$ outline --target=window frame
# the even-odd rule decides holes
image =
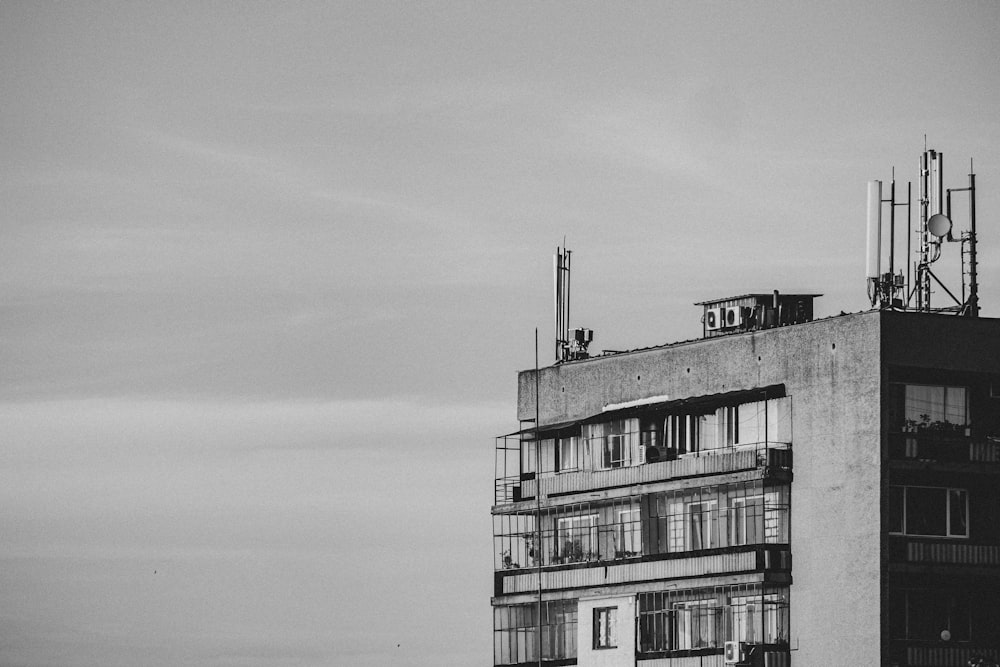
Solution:
[[[676,650],[695,650],[709,648],[718,648],[720,644],[720,637],[719,618],[722,608],[715,599],[700,599],[696,600],[674,602],[671,608],[673,612],[674,624],[674,635],[672,644]],[[702,644],[702,628],[704,623],[708,623],[710,637]]]
[[[758,494],[735,497],[731,500],[727,535],[729,546],[740,546],[765,542],[766,522],[766,504],[764,492]],[[752,506],[750,501],[754,501],[759,504],[759,514],[748,515],[747,509]],[[755,541],[750,541],[748,527],[750,522],[754,522]],[[742,536],[742,541],[737,534],[738,528]]]
[[[563,517],[558,517],[556,525],[556,554],[560,562],[588,562],[599,557],[599,515],[594,513]],[[574,547],[574,553],[567,555],[564,551],[565,543],[572,543]],[[585,530],[588,543],[589,550],[585,550],[583,546],[583,536]],[[580,557],[575,556],[575,546],[578,542],[580,546]],[[565,537],[568,531],[570,538]]]
[[[718,522],[718,499],[703,499],[686,503],[684,512],[685,526],[685,551],[692,551],[715,548],[718,537],[714,535],[714,529]],[[708,509],[702,509],[697,512],[701,517],[701,524],[703,529],[707,526],[707,530],[702,531],[702,545],[696,549],[694,545],[694,537],[693,522],[696,514],[691,509],[696,506],[706,506]]]
[[[945,423],[951,424],[956,428],[964,428],[970,425],[970,388],[965,385],[959,385],[913,382],[901,382],[901,387],[900,422],[905,432],[919,432],[924,425]],[[942,395],[940,419],[936,419],[928,407],[928,413],[915,412],[910,416],[908,391],[911,387],[929,389],[942,389]],[[956,390],[961,390],[962,396],[961,415],[963,419],[959,422],[953,422],[948,419],[950,409],[954,408],[955,403],[948,401],[949,394]],[[929,417],[926,421],[921,418],[925,416]],[[915,396],[913,400],[917,400]]]
[[[594,650],[605,650],[618,648],[617,643],[617,614],[618,606],[610,606],[608,607],[597,607],[593,609],[592,644]]]
[[[580,438],[577,436],[558,437],[558,449],[559,461],[558,472],[575,472],[580,470]],[[571,463],[567,464],[567,459],[571,459]],[[565,453],[572,453],[568,458]]]
[[[641,513],[639,508],[633,508],[618,510],[616,528],[614,535],[615,556],[627,558],[642,555],[642,540]],[[630,542],[633,549],[627,549],[626,545]],[[629,519],[624,520],[627,514]]]
[[[902,496],[899,510],[901,530],[893,530],[894,526],[890,526],[888,534],[914,537],[919,537],[949,539],[970,539],[970,495],[968,489],[956,487],[942,487],[923,485],[891,485],[889,489],[890,496],[896,490],[902,490]],[[945,504],[943,509],[945,516],[945,535],[910,532],[907,519],[908,495],[908,489],[930,489],[943,491],[945,495]],[[964,516],[965,534],[952,532],[952,492],[962,493],[964,497],[964,505],[962,509]],[[890,510],[889,520],[895,523],[895,518]],[[893,499],[889,498],[890,508]]]

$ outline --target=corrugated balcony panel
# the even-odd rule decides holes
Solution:
[[[644,667],[727,667],[724,654],[720,653],[719,654],[683,657],[643,659],[640,655],[637,660],[637,665]]]
[[[754,571],[758,568],[757,553],[746,552],[613,565],[542,572],[542,590],[593,587],[643,581],[704,576],[714,574]],[[538,572],[528,571],[524,574],[503,577],[503,595],[538,591]]]
[[[889,437],[889,450],[890,458],[895,460],[932,461],[944,463],[1000,463],[1000,442],[990,439],[983,440],[960,436],[945,436],[933,433],[892,433]]]
[[[1000,661],[1000,650],[994,649],[984,649],[953,647],[940,648],[936,647],[907,647],[906,652],[908,667],[968,667],[970,660],[975,656],[980,656],[993,661]]]
[[[984,545],[974,545],[959,543],[948,543],[908,542],[906,549],[906,561],[916,563],[931,563],[993,566],[1000,565],[1000,546]]]
[[[541,478],[543,497],[608,488],[656,482],[674,478],[703,476],[750,470],[767,465],[778,467],[791,467],[790,450],[781,448],[733,450],[697,456],[683,456],[675,460],[604,470],[561,473]],[[538,480],[526,480],[521,483],[521,497],[535,497]]]
[[[640,654],[637,658],[637,664],[643,667],[730,667],[731,663],[726,663],[724,653],[708,655],[680,657],[643,659]],[[790,657],[788,652],[778,651],[780,652],[769,651],[764,654],[763,667],[788,667],[790,663]]]
[[[991,440],[985,441],[976,441],[971,443],[970,448],[970,457],[973,462],[979,462],[1000,463],[1000,442]]]

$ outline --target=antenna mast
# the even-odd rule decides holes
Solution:
[[[943,173],[943,153],[927,148],[925,136],[925,149],[920,158],[919,181],[919,225],[916,231],[918,245],[913,270],[913,285],[909,285],[910,266],[905,277],[901,271],[895,273],[895,206],[907,206],[907,221],[911,219],[911,184],[907,182],[907,199],[905,203],[895,201],[895,179],[893,174],[889,199],[882,199],[882,181],[870,181],[868,189],[868,251],[866,263],[869,295],[872,305],[884,309],[913,309],[919,312],[951,312],[959,315],[978,317],[979,309],[976,244],[975,177],[970,159],[969,187],[945,189]],[[931,265],[940,259],[944,242],[957,242],[961,244],[962,280],[961,298],[955,296],[932,271]],[[953,235],[951,196],[953,192],[969,192],[969,230],[961,233],[957,239]],[[890,241],[887,273],[881,273],[882,251],[882,204],[890,204]],[[954,301],[953,305],[931,308],[931,279]],[[900,291],[906,294],[905,300],[896,296]],[[911,248],[907,240],[907,254]]]
[[[555,318],[555,363],[566,361],[569,356],[569,326],[570,304],[570,275],[571,251],[563,247],[557,247],[554,259]]]

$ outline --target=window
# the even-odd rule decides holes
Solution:
[[[582,435],[585,443],[584,447],[588,448],[593,457],[592,463],[596,469],[608,469],[632,465],[632,461],[638,461],[638,448],[639,439],[638,428],[638,419],[634,418],[603,423],[583,425]]]
[[[559,459],[559,463],[558,467],[559,471],[577,470],[579,467],[579,437],[565,437],[559,439],[559,447],[558,451]]]
[[[538,661],[538,635],[539,620],[537,603],[494,607],[494,665],[507,665]],[[541,658],[547,660],[577,658],[577,600],[544,601],[541,606]]]
[[[675,648],[682,649],[708,648],[718,646],[717,636],[719,609],[713,600],[701,600],[688,602],[679,602],[674,604],[676,627],[676,637]]]
[[[687,507],[687,550],[709,549],[716,545],[717,538],[716,533],[716,512],[717,500],[690,503]]]
[[[655,653],[720,647],[724,641],[741,641],[755,643],[776,644],[788,641],[788,588],[742,584],[695,590],[669,590],[638,593],[637,648],[639,653]]]
[[[557,534],[558,556],[561,562],[578,562],[594,560],[599,557],[597,546],[597,514],[559,518],[557,525]]]
[[[752,544],[762,542],[764,535],[764,499],[762,495],[733,498],[730,508],[729,525],[729,546]]]
[[[729,605],[729,633],[728,640],[756,643],[774,643],[787,638],[783,628],[787,627],[787,605],[780,596],[771,594],[763,596],[757,595],[731,598]]]
[[[949,488],[906,486],[895,486],[889,488],[889,532],[916,536],[969,537],[968,518],[968,494],[966,490]]]
[[[718,446],[730,447],[739,442],[739,430],[740,411],[738,406],[728,406],[719,409],[718,413],[719,431]]]
[[[536,444],[534,440],[522,440],[520,444],[520,469],[522,476],[534,473],[536,468],[536,457],[535,448]]]
[[[617,530],[615,534],[615,545],[616,557],[630,557],[640,555],[642,550],[641,543],[640,509],[619,510]]]
[[[593,609],[593,649],[617,648],[617,638],[616,634],[617,624],[617,607],[606,607]]]
[[[670,415],[666,420],[666,429],[665,442],[667,447],[673,449],[677,455],[695,452],[699,451],[701,418],[696,415]]]
[[[929,428],[933,429],[951,426],[964,426],[968,424],[968,400],[966,387],[907,384],[904,389],[904,406],[903,413],[905,430],[911,431]]]
[[[613,468],[622,467],[625,463],[625,438],[624,434],[611,434],[606,437],[602,451],[602,468]]]
[[[947,630],[951,636],[951,641],[969,641],[971,633],[970,595],[964,591],[922,589],[894,590],[890,600],[890,634],[893,639],[907,639],[933,641],[940,641],[942,631]]]

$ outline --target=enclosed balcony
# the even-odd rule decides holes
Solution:
[[[495,505],[502,506],[533,499],[540,493],[542,499],[564,496],[569,494],[688,478],[764,469],[771,473],[789,473],[792,467],[791,444],[791,398],[781,397],[733,405],[711,406],[687,406],[683,413],[676,408],[669,412],[650,410],[619,418],[602,415],[588,420],[536,429],[529,427],[497,439]]]
[[[758,479],[750,481],[628,496],[608,500],[583,502],[533,509],[523,506],[519,511],[494,514],[495,570],[506,571],[545,567],[562,568],[635,559],[659,559],[699,554],[711,550],[745,550],[740,548],[758,544],[784,545],[789,542],[790,492],[788,484],[774,484]]]

